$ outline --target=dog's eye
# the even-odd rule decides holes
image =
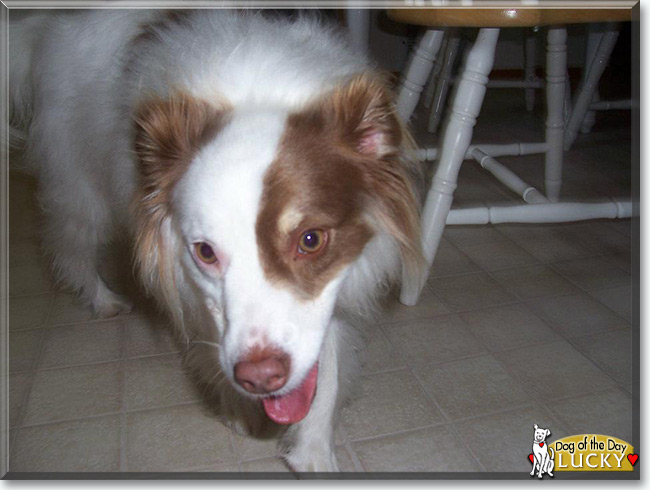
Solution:
[[[213,264],[217,262],[217,257],[212,247],[208,243],[204,242],[198,242],[194,244],[195,253],[198,259],[202,262],[206,264]]]
[[[301,235],[299,242],[298,252],[302,254],[312,254],[318,252],[325,244],[327,240],[327,233],[322,230],[308,230]]]

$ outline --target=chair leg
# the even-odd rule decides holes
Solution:
[[[566,71],[565,92],[564,101],[563,114],[565,125],[569,120],[571,115],[572,105],[572,101],[571,103],[572,98],[569,72],[567,67]]]
[[[417,104],[432,68],[443,39],[444,31],[431,29],[426,31],[417,46],[406,67],[401,83],[397,104],[397,110],[403,121],[409,120]]]
[[[366,9],[346,9],[344,12],[346,24],[349,31],[352,44],[361,52],[366,53],[368,49],[370,26],[370,10]]]
[[[602,28],[602,24],[589,24],[588,27],[586,52],[584,69],[583,72],[583,79],[581,80],[580,87],[582,87],[593,60],[595,58],[598,47],[602,39],[604,32]],[[591,130],[595,122],[596,116],[596,111],[592,110],[588,110],[584,118],[580,127],[580,132],[587,135]],[[597,89],[591,102],[596,102],[600,99],[598,91]]]
[[[439,164],[426,199],[422,217],[422,242],[424,255],[431,266],[437,250],[451,205],[459,171],[471,141],[474,127],[483,102],[489,75],[492,69],[499,29],[480,29],[476,42],[468,54],[465,67],[453,101],[452,112],[443,138]],[[415,305],[428,276],[428,270],[420,278],[404,276],[400,300],[404,305]]]
[[[443,63],[433,99],[432,100],[430,115],[428,125],[428,131],[432,133],[436,132],[444,111],[444,106],[452,79],[453,73],[453,68],[460,46],[460,37],[458,32],[450,32]]]
[[[537,32],[534,30],[525,30],[525,44],[524,57],[525,61],[524,65],[525,79],[528,82],[532,82],[536,80],[535,71],[536,52],[537,46]],[[535,98],[535,88],[525,88],[525,104],[527,112],[532,112],[534,108]]]
[[[597,50],[594,58],[589,67],[588,72],[581,90],[575,102],[571,117],[567,126],[564,144],[565,149],[569,149],[575,141],[579,129],[592,101],[597,88],[598,83],[607,65],[608,61],[618,37],[619,33],[618,29],[614,26],[610,26],[603,36]]]
[[[547,35],[546,92],[547,104],[546,135],[547,150],[545,157],[545,187],[546,197],[552,202],[559,201],[562,180],[563,148],[565,122],[564,117],[564,107],[566,84],[567,50],[566,41],[567,35],[565,27],[549,27]]]
[[[449,36],[446,28],[441,46],[439,50],[439,54],[437,55],[427,83],[423,92],[424,94],[423,102],[425,107],[430,108],[435,93],[438,80],[442,67],[442,63],[445,55],[442,54],[447,52],[447,47]]]

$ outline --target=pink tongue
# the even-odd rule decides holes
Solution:
[[[307,415],[313,400],[317,382],[318,362],[312,368],[301,385],[297,388],[283,396],[271,397],[263,399],[263,405],[266,413],[270,419],[279,424],[292,424],[300,421]]]

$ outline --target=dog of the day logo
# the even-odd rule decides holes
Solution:
[[[570,471],[633,471],[639,457],[634,451],[634,447],[625,441],[615,437],[599,434],[585,434],[569,436],[552,442],[546,440],[551,434],[550,429],[541,428],[535,423],[534,428],[534,438],[532,446],[532,453],[528,455],[533,468],[530,475],[542,479],[544,474],[553,477],[555,472]]]

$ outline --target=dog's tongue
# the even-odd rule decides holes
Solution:
[[[318,367],[318,362],[312,368],[301,385],[297,388],[283,396],[271,397],[263,399],[264,410],[270,419],[279,424],[291,424],[296,423],[303,419],[307,414],[311,406],[315,393],[317,381]]]

